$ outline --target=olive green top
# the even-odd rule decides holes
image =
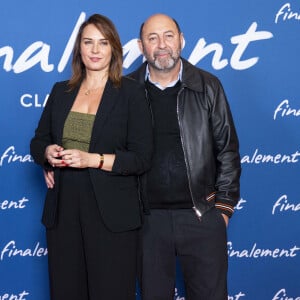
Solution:
[[[64,149],[77,149],[88,152],[89,148],[92,131],[95,118],[95,115],[91,114],[82,113],[73,111],[70,111],[64,125],[62,141],[62,145]]]

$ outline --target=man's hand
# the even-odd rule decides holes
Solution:
[[[228,227],[229,219],[229,217],[227,215],[223,214],[222,215],[222,216],[224,219],[226,226],[227,227]]]

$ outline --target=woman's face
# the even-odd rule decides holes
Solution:
[[[111,59],[112,55],[112,50],[111,46],[109,42],[97,28],[94,24],[88,24],[84,29],[82,33],[81,43],[80,46],[80,50],[82,61],[88,71],[106,71],[108,72]]]

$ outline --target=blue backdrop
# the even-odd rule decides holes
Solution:
[[[244,1],[233,0],[181,1],[177,0],[153,1],[125,0],[97,1],[61,0],[43,1],[31,0],[23,1],[11,0],[1,2],[0,17],[0,77],[1,91],[0,128],[1,132],[0,147],[0,300],[48,300],[47,250],[45,240],[45,231],[40,221],[46,188],[40,168],[33,163],[29,151],[29,144],[53,83],[69,78],[71,50],[79,25],[89,15],[96,12],[106,15],[112,19],[118,28],[124,49],[124,74],[134,70],[142,61],[136,42],[140,25],[149,15],[159,12],[167,13],[179,21],[185,36],[184,57],[194,64],[211,72],[220,78],[226,91],[232,110],[240,140],[242,165],[241,198],[228,228],[229,280],[229,300],[300,300],[300,201],[298,189],[299,182],[300,140],[299,126],[300,122],[300,58],[300,8],[299,1],[260,0]],[[179,271],[175,300],[184,300],[184,292],[181,275]]]

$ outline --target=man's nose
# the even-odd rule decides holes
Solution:
[[[158,40],[158,47],[161,48],[165,48],[166,47],[165,38],[163,37],[159,37]]]

